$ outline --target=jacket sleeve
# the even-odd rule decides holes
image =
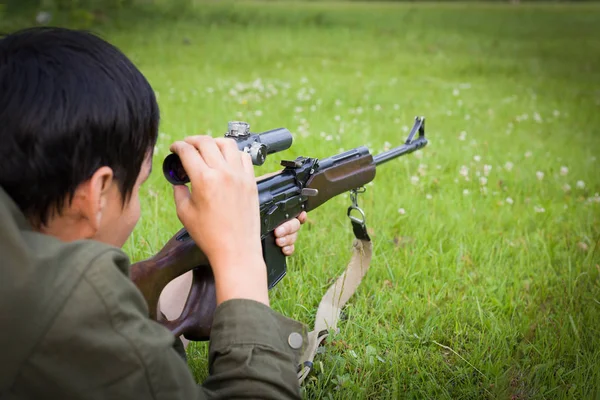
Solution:
[[[211,337],[209,361],[210,375],[201,386],[196,383],[186,363],[173,347],[175,339],[167,329],[148,318],[147,306],[141,294],[127,276],[118,269],[109,255],[103,255],[91,265],[23,370],[20,387],[29,387],[33,395],[38,387],[41,395],[49,390],[63,398],[175,399],[244,398],[261,398],[278,399],[301,398],[296,375],[296,360],[300,350],[296,348],[299,341],[288,340],[294,332],[300,333],[306,344],[305,327],[299,323],[282,316],[263,304],[247,300],[231,300],[220,305],[216,310]]]

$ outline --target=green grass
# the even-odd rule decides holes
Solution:
[[[294,133],[294,146],[256,170],[257,175],[277,169],[279,159],[304,156],[325,157],[366,143],[376,154],[388,145],[400,144],[415,115],[425,115],[430,145],[420,152],[384,165],[360,199],[375,244],[371,270],[345,309],[346,318],[315,362],[316,368],[303,387],[306,398],[508,398],[513,399],[600,398],[600,78],[600,5],[568,5],[447,4],[275,3],[204,3],[177,18],[143,13],[135,19],[118,20],[96,28],[135,60],[159,94],[162,119],[153,176],[143,190],[143,217],[125,248],[135,261],[152,256],[179,227],[168,184],[158,171],[172,141],[190,134],[207,133],[221,135],[232,118],[248,121],[256,132],[284,126]],[[346,211],[350,199],[341,195],[309,215],[310,221],[303,229],[285,279],[271,293],[273,309],[311,325],[321,297],[349,260],[352,235]],[[189,348],[190,365],[199,382],[206,376],[207,343],[196,343]]]

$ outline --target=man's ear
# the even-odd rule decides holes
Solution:
[[[102,220],[103,212],[105,211],[114,179],[114,175],[111,168],[103,166],[96,171],[89,180],[84,183],[77,189],[75,197],[78,204],[77,205],[84,219],[88,221],[90,227],[95,233],[99,228]]]

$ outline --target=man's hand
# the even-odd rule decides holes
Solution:
[[[174,185],[174,191],[177,215],[194,240],[206,255],[210,263],[215,277],[217,305],[229,299],[242,298],[258,301],[269,305],[266,266],[262,256],[262,248],[260,240],[260,217],[257,186],[250,156],[244,152],[240,152],[232,139],[219,138],[215,139],[207,136],[195,136],[173,143],[171,150],[179,156],[191,183],[191,190],[185,185]]]
[[[294,252],[294,243],[296,242],[298,234],[302,224],[306,223],[307,214],[304,210],[298,217],[284,223],[275,229],[276,244],[282,248],[282,252],[287,256],[291,256]]]

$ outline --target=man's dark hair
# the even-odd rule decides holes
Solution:
[[[55,211],[60,211],[66,201],[70,202],[78,185],[89,179],[99,167],[108,166],[112,168],[124,202],[128,201],[145,158],[154,148],[158,132],[159,110],[153,90],[142,74],[118,49],[91,33],[60,28],[30,28],[0,38],[0,185],[15,202],[26,216],[38,224],[45,224]]]

